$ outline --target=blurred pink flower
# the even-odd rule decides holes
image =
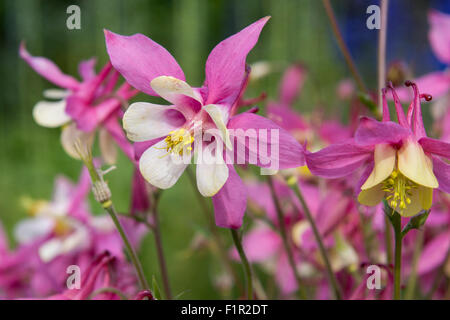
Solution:
[[[44,91],[44,96],[53,101],[40,101],[34,106],[33,117],[38,124],[50,128],[59,127],[63,128],[61,139],[62,146],[69,155],[75,158],[79,157],[74,147],[74,142],[79,139],[90,146],[93,142],[95,130],[99,128],[99,142],[104,160],[108,163],[113,163],[116,157],[115,142],[132,160],[133,156],[132,147],[128,142],[117,120],[122,116],[120,107],[122,102],[127,101],[138,92],[125,83],[116,90],[115,89],[119,76],[109,62],[96,76],[94,68],[96,62],[94,58],[80,63],[79,70],[82,81],[80,82],[71,76],[65,74],[51,61],[43,57],[35,57],[30,55],[22,42],[19,52],[21,57],[40,75],[62,89],[50,89]]]
[[[429,209],[432,203],[433,189],[437,188],[448,193],[450,189],[450,169],[448,164],[439,158],[450,159],[450,147],[447,143],[427,137],[422,119],[420,99],[424,98],[428,100],[429,96],[425,94],[420,94],[416,84],[407,81],[407,85],[413,87],[414,97],[406,117],[393,86],[390,87],[394,99],[398,123],[391,122],[385,95],[387,91],[383,90],[383,122],[366,117],[362,117],[354,138],[330,146],[315,153],[309,153],[306,157],[308,166],[312,173],[319,176],[330,178],[337,178],[346,176],[364,165],[365,169],[357,186],[359,194],[358,199],[360,203],[371,206],[377,205],[383,198],[387,199],[390,206],[404,216],[411,216],[424,209]]]

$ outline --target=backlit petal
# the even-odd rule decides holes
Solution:
[[[364,205],[369,206],[374,206],[380,203],[383,199],[385,195],[385,193],[383,190],[383,184],[379,184],[369,189],[363,190],[362,189],[358,196],[358,202]]]
[[[433,167],[431,159],[427,156],[425,154],[421,146],[415,141],[410,139],[406,141],[398,152],[398,168],[402,174],[417,184],[430,188],[437,188],[439,185],[437,180],[433,172]]]
[[[380,183],[390,176],[393,170],[395,165],[396,155],[396,150],[388,144],[379,144],[375,146],[374,155],[374,167],[370,175],[365,182],[361,187],[362,191],[363,190],[369,189]]]
[[[203,107],[203,108],[209,115],[216,125],[219,130],[220,130],[222,135],[222,139],[225,143],[226,147],[230,150],[232,150],[232,145],[229,132],[227,128],[226,124],[228,121],[228,110],[223,107],[218,105],[211,104]]]

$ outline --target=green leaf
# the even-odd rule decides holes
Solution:
[[[152,281],[152,291],[155,299],[158,300],[162,300],[162,297],[160,289],[155,276],[153,274]]]
[[[365,105],[367,108],[373,112],[377,112],[377,106],[371,97],[367,94],[363,92],[358,92],[357,95],[361,103]]]
[[[431,211],[432,210],[426,210],[428,211],[423,211],[420,213],[412,217],[402,231],[402,236],[405,236],[410,230],[414,229],[418,229],[424,225]]]

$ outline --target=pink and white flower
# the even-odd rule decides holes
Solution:
[[[281,169],[301,166],[304,162],[302,147],[285,131],[269,120],[249,112],[236,115],[234,106],[245,88],[248,74],[245,67],[246,56],[256,43],[263,27],[269,18],[267,17],[259,20],[241,31],[218,44],[211,52],[206,63],[206,77],[204,85],[199,88],[193,88],[186,83],[184,73],[173,57],[162,47],[143,35],[123,36],[105,30],[107,50],[113,65],[132,86],[150,95],[162,97],[173,105],[162,105],[140,102],[132,104],[126,112],[123,119],[123,125],[129,139],[135,141],[138,148],[143,150],[139,163],[141,173],[149,183],[159,188],[166,189],[173,186],[189,164],[193,153],[197,160],[197,183],[199,191],[203,196],[212,197],[217,225],[230,228],[240,228],[246,205],[246,196],[245,189],[232,164],[223,158],[232,159],[238,158],[247,163],[251,155],[262,155],[257,147],[258,142],[267,144],[267,149],[278,148],[279,154],[277,160]],[[240,138],[232,132],[248,130],[259,132],[273,129],[278,131],[279,139],[275,143],[266,136],[264,142],[257,136],[250,147],[244,146],[245,154],[239,155],[233,147],[233,141]],[[210,141],[197,140],[195,132],[208,135]],[[256,164],[262,167],[269,167],[258,159]],[[209,135],[214,130],[218,135]]]

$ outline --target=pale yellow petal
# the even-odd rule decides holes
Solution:
[[[437,188],[439,185],[437,180],[433,172],[433,168],[431,160],[426,156],[421,146],[416,142],[412,140],[409,140],[404,143],[402,147],[398,152],[398,169],[405,177],[418,184],[430,188]]]
[[[112,137],[108,132],[107,130],[103,129],[102,128],[99,132],[99,145],[101,152],[102,157],[106,164],[107,164],[111,165],[115,163],[117,158],[117,150],[114,139]]]
[[[180,95],[187,96],[202,103],[202,101],[198,94],[194,91],[192,87],[184,81],[170,76],[160,76],[153,79],[150,84],[153,90],[160,96],[166,100],[177,105]]]
[[[396,150],[387,144],[379,144],[375,146],[374,155],[374,168],[370,175],[360,189],[365,190],[369,189],[384,181],[391,174],[393,170],[395,165],[396,155]]]
[[[84,132],[77,129],[75,123],[71,123],[63,128],[61,135],[61,143],[64,149],[68,155],[76,159],[80,159],[80,157],[75,146],[78,141],[81,145],[86,147],[86,150],[90,150],[92,146],[94,138],[94,132]]]
[[[385,192],[381,189],[383,189],[383,184],[379,184],[369,189],[363,190],[359,193],[358,198],[358,202],[364,205],[369,206],[375,206],[381,202],[385,195]]]
[[[227,149],[232,150],[232,145],[229,132],[226,126],[226,123],[228,120],[226,111],[223,106],[211,104],[203,107],[204,109],[209,115],[214,122],[217,127],[220,131],[222,135],[222,139],[226,145]]]

